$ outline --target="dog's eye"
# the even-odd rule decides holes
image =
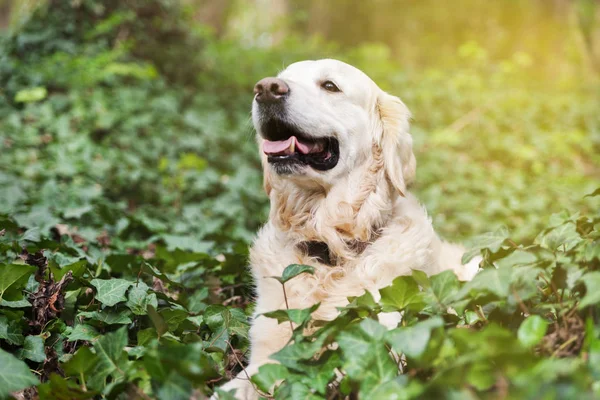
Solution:
[[[329,81],[326,81],[320,86],[324,89],[330,92],[340,92],[340,90],[333,82]]]

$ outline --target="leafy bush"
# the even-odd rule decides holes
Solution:
[[[310,309],[301,314],[291,310],[275,315],[280,323],[291,320],[299,325],[294,331],[293,342],[272,357],[281,363],[261,367],[259,374],[252,378],[258,390],[267,391],[280,379],[286,379],[274,392],[276,398],[323,398],[333,392],[342,397],[354,392],[361,398],[498,398],[510,394],[511,398],[593,398],[598,395],[597,347],[600,334],[598,323],[598,293],[600,258],[600,214],[584,216],[561,213],[552,216],[550,226],[539,234],[532,245],[518,245],[508,237],[508,232],[504,229],[476,238],[471,244],[474,251],[466,255],[467,260],[480,251],[484,254],[483,270],[469,283],[460,283],[451,270],[429,277],[420,271],[396,279],[391,286],[380,290],[381,300],[376,303],[369,293],[351,300],[336,320],[324,323],[310,320]],[[399,327],[389,331],[376,321],[377,313],[401,311],[404,318]],[[336,370],[343,371],[343,379],[336,379]]]
[[[216,37],[206,28],[190,28],[189,12],[174,1],[52,1],[42,6],[0,44],[0,379],[0,398],[32,386],[20,395],[50,399],[147,397],[171,399],[199,397],[239,372],[248,348],[249,280],[245,269],[248,244],[267,214],[267,200],[261,190],[261,172],[248,116],[252,85],[260,78],[298,59],[338,56],[364,69],[385,88],[400,95],[413,111],[419,176],[417,189],[443,235],[454,240],[497,230],[472,242],[473,251],[483,253],[485,270],[471,283],[460,284],[449,272],[428,278],[419,274],[398,278],[377,304],[367,295],[352,300],[335,322],[310,321],[310,310],[275,313],[279,320],[296,322],[295,341],[277,355],[281,365],[264,367],[254,379],[258,389],[267,392],[278,379],[287,378],[273,393],[276,398],[340,396],[353,392],[364,398],[490,396],[566,398],[572,393],[597,395],[598,323],[599,216],[597,196],[582,197],[597,187],[600,122],[597,93],[584,87],[572,91],[515,89],[511,83],[528,62],[521,55],[498,64],[487,59],[475,42],[458,49],[464,69],[411,71],[399,69],[385,46],[368,44],[348,51],[318,39],[291,35],[278,46],[259,49]],[[387,333],[374,319],[378,312],[404,310],[403,325]],[[547,221],[546,216],[565,208],[582,212],[556,214]],[[336,367],[344,377],[334,379]]]

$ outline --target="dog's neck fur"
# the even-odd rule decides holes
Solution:
[[[383,166],[383,159],[380,148],[373,146],[373,151],[363,166],[350,173],[328,190],[324,188],[316,188],[309,190],[300,187],[292,181],[281,179],[274,182],[271,194],[271,219],[280,230],[288,234],[291,242],[302,247],[304,243],[324,242],[335,259],[335,264],[340,265],[355,258],[371,243],[379,236],[380,231],[393,217],[393,207],[398,195],[387,180]]]

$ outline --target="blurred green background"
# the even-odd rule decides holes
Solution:
[[[159,241],[189,249],[247,243],[265,218],[267,201],[260,187],[260,170],[249,119],[253,84],[262,77],[273,75],[293,61],[326,57],[340,58],[361,68],[386,90],[400,96],[414,113],[413,132],[418,163],[415,191],[428,209],[440,234],[456,241],[506,224],[517,238],[527,240],[544,225],[549,215],[564,208],[588,209],[599,205],[581,198],[600,182],[600,6],[595,0],[462,0],[453,2],[385,0],[369,1],[352,0],[314,1],[283,0],[127,1],[0,1],[0,24],[5,33],[0,54],[0,186],[0,213],[14,216],[21,226],[38,226],[45,232],[60,222],[74,227],[85,237],[92,240],[105,231],[137,248]]]
[[[505,274],[500,298],[473,296],[479,311],[514,331],[523,319],[516,303],[528,300],[533,314],[546,315],[552,308],[569,316],[585,287],[588,306],[600,282],[596,270],[598,257],[593,220],[577,216],[600,210],[600,197],[583,197],[600,186],[600,0],[376,0],[372,1],[226,0],[0,0],[0,277],[4,277],[0,293],[0,375],[15,374],[19,365],[22,377],[0,387],[0,398],[28,386],[44,382],[36,388],[41,399],[106,397],[184,399],[199,398],[240,371],[247,349],[248,316],[252,311],[252,288],[246,268],[248,246],[269,211],[250,115],[253,84],[299,60],[332,57],[346,61],[365,71],[384,89],[401,97],[412,111],[417,171],[414,191],[430,213],[437,231],[448,240],[462,241],[503,226],[508,227],[471,244],[508,266],[540,258],[540,268],[521,267],[519,276],[528,283],[527,297],[509,296]],[[500,371],[518,375],[512,382],[538,399],[542,385],[557,381],[550,389],[564,396],[591,388],[597,350],[592,320],[586,324],[586,345],[573,368],[553,357],[572,340],[566,339],[547,361],[522,351],[505,363],[506,348],[515,349],[515,339],[503,329],[501,340],[461,328],[470,361],[475,353],[485,363],[466,368],[461,360],[454,372],[469,374],[483,394],[498,373],[498,394],[507,388]],[[75,279],[64,288],[65,302],[59,306],[60,316],[39,321],[38,306],[30,302],[51,279],[46,267],[57,280],[71,271]],[[432,388],[452,396],[448,383],[475,396],[471,380],[459,377],[433,382]],[[514,244],[529,244],[544,227],[555,227],[543,232],[527,258]],[[425,389],[429,374],[404,382]],[[540,380],[533,373],[519,374],[539,361]],[[563,372],[579,385],[563,386]],[[576,338],[584,339],[582,319]],[[512,248],[500,247],[509,236]],[[562,303],[567,285],[570,302]],[[113,349],[105,357],[102,346]]]

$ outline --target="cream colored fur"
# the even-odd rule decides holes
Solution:
[[[477,270],[477,264],[461,265],[462,247],[443,242],[436,234],[425,210],[406,188],[414,180],[416,166],[409,129],[409,111],[399,99],[384,92],[362,72],[335,59],[294,63],[279,75],[291,88],[287,106],[289,117],[297,125],[316,137],[334,134],[340,143],[340,163],[330,171],[322,172],[306,168],[297,174],[278,176],[263,157],[265,184],[271,203],[269,220],[259,232],[250,253],[250,263],[256,286],[256,310],[250,331],[251,351],[247,373],[253,375],[261,365],[273,361],[268,358],[287,343],[291,335],[290,324],[278,325],[276,320],[265,318],[260,314],[286,307],[281,285],[269,276],[280,276],[288,264],[306,264],[315,267],[314,275],[304,274],[288,282],[286,288],[290,308],[306,308],[320,301],[320,307],[313,315],[314,319],[331,320],[337,316],[336,307],[347,305],[347,298],[369,291],[377,298],[379,289],[389,285],[397,277],[418,269],[431,275],[450,268],[463,280],[470,279]],[[298,244],[307,241],[325,242],[338,259],[335,266],[324,265],[298,250]],[[224,386],[224,390],[237,389],[236,397],[240,399],[258,399],[258,393],[246,378],[246,373],[242,374]],[[326,79],[332,80],[342,89],[341,93],[324,93],[319,84]],[[390,328],[395,327],[400,320],[399,313],[380,315],[380,321]],[[258,105],[254,101],[253,118],[258,131],[262,119]],[[352,243],[367,243],[361,253]]]

